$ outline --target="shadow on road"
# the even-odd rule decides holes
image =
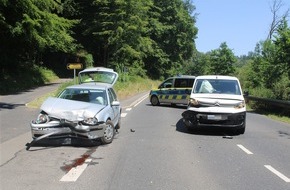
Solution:
[[[87,139],[83,139],[71,137],[66,137],[68,138],[62,138],[44,139],[40,140],[36,142],[33,142],[33,141],[29,143],[26,144],[27,150],[28,151],[35,151],[48,149],[60,147],[64,146],[79,147],[94,147],[102,145],[103,144],[99,141],[92,141]],[[32,144],[31,144],[32,142],[34,143]]]
[[[3,109],[15,109],[16,107],[25,106],[25,104],[14,104],[8,103],[0,102],[0,110]]]
[[[171,108],[176,109],[183,109],[183,110],[187,108],[187,106],[185,105],[177,104],[179,105],[173,104],[175,105],[167,104],[161,104],[157,106],[153,106],[153,105],[149,103],[145,105],[148,105],[146,106],[159,107]]]
[[[0,95],[6,95],[4,96],[11,95],[18,95],[34,91],[36,89],[41,87],[45,87],[54,85],[58,85],[62,83],[64,83],[62,82],[69,79],[61,79],[59,80],[54,82],[46,83],[48,84],[43,84],[36,86],[26,89],[17,90],[17,89],[10,90],[9,92],[0,92]]]
[[[235,136],[234,131],[231,130],[227,128],[213,128],[209,126],[210,127],[194,128],[187,128],[183,122],[183,121],[182,117],[176,124],[176,131],[183,133],[185,133],[195,135],[213,136],[223,136],[221,137],[230,136]]]

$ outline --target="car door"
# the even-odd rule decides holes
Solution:
[[[116,104],[113,104],[119,101],[118,100],[115,92],[113,88],[109,88],[108,90],[109,98],[110,105],[113,111],[113,118],[111,118],[113,123],[114,123],[115,126],[117,124],[120,117],[121,111],[120,103]]]
[[[188,102],[189,96],[193,85],[194,79],[186,78],[176,78],[175,80],[174,87],[172,91],[173,97],[172,103],[179,104],[187,104]]]
[[[171,97],[172,97],[173,84],[174,80],[173,78],[170,78],[166,80],[159,86],[158,94],[158,98],[160,103],[171,103],[172,99]]]

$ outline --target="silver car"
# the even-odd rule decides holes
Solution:
[[[32,136],[34,140],[30,146],[35,142],[44,138],[50,138],[71,137],[84,138],[92,140],[100,139],[104,145],[112,142],[116,131],[120,128],[121,120],[121,107],[113,88],[113,84],[106,83],[85,83],[83,84],[70,86],[63,90],[56,98],[50,97],[42,104],[40,113],[37,118],[30,123],[31,127]]]

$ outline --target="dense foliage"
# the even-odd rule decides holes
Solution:
[[[197,35],[195,7],[190,0],[61,0],[0,0],[0,57],[1,65],[0,82],[1,94],[14,90],[20,90],[46,82],[45,75],[45,68],[51,69],[60,77],[70,73],[66,68],[67,63],[74,62],[82,62],[85,67],[94,66],[103,66],[112,68],[119,72],[122,80],[126,80],[127,76],[140,76],[144,78],[161,79],[178,74],[188,74],[195,75],[212,74],[235,75],[239,77],[245,90],[249,91],[251,95],[284,100],[290,100],[290,29],[285,18],[272,32],[272,37],[257,43],[255,50],[247,55],[237,57],[224,41],[218,48],[205,53],[197,52],[195,45],[195,39]]]
[[[185,67],[186,72],[192,75],[233,75],[235,74],[237,59],[231,49],[227,46],[226,42],[223,42],[218,49],[215,49],[209,52],[205,53],[197,53],[193,61],[193,65],[192,63],[188,64],[186,68]]]
[[[290,72],[290,29],[285,21],[280,24],[280,25],[272,40],[268,39],[264,41],[259,42],[256,47],[254,52],[249,55],[245,64],[239,70],[239,76],[242,80],[244,87],[248,89],[250,93],[254,96],[276,99],[285,100],[290,100],[290,78],[289,80]]]
[[[103,66],[113,68],[121,73],[126,72],[132,75],[147,76],[154,79],[158,79],[176,74],[180,71],[185,63],[190,61],[195,51],[194,39],[196,38],[197,30],[195,26],[194,6],[187,0],[166,0],[162,1],[154,0],[42,0],[0,0],[0,41],[1,81],[8,81],[12,79],[11,73],[21,73],[22,68],[37,65],[51,68],[59,75],[66,73],[66,64],[70,62],[83,62],[85,67],[92,66]]]

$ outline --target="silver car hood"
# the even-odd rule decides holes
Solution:
[[[49,97],[42,105],[40,109],[42,110],[52,117],[69,120],[70,121],[80,121],[85,119],[86,118],[92,118],[106,106],[97,104],[90,103],[77,101],[58,98]]]

